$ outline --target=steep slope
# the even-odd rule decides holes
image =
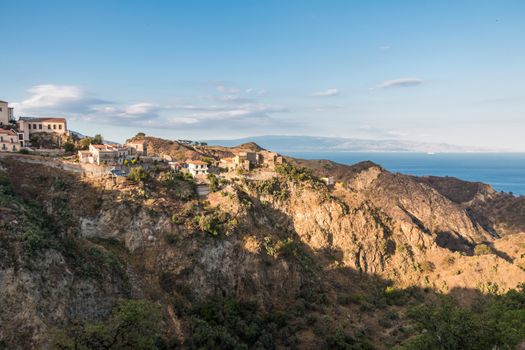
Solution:
[[[444,178],[434,177],[413,178],[432,187],[455,203],[459,204],[474,214],[487,229],[502,236],[517,233],[521,233],[525,232],[525,196],[515,196],[509,193],[497,192],[490,186],[485,184],[465,181],[455,178],[448,177]]]
[[[139,183],[81,178],[59,169],[21,163],[12,158],[4,162],[0,233],[2,258],[0,305],[6,310],[0,323],[0,339],[10,348],[47,347],[56,342],[56,329],[68,341],[96,338],[91,322],[105,322],[120,299],[145,299],[161,306],[163,322],[156,327],[156,336],[175,346],[182,344],[189,349],[206,347],[283,348],[317,349],[322,348],[391,348],[409,337],[406,309],[423,302],[436,302],[436,293],[449,294],[468,304],[490,293],[502,293],[525,281],[525,238],[520,234],[500,240],[460,203],[454,202],[429,185],[411,177],[390,173],[370,162],[350,167],[324,162],[312,165],[313,171],[292,165],[278,167],[276,177],[266,180],[236,179],[224,182],[205,199],[196,197],[193,182],[153,168],[148,180]],[[334,174],[341,183],[330,189],[315,176]],[[484,242],[489,250],[475,256],[473,248]],[[6,327],[11,318],[17,321]]]

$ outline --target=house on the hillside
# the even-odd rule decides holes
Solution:
[[[208,164],[205,162],[198,160],[188,160],[186,161],[188,172],[194,177],[204,176],[208,175]]]
[[[327,186],[333,186],[335,183],[334,177],[324,177],[319,180],[323,181]]]
[[[259,159],[258,157],[259,163],[260,165],[273,169],[276,165],[284,163],[283,162],[283,157],[278,154],[274,152],[268,151],[260,151],[259,153],[258,151]]]
[[[12,130],[0,129],[0,152],[15,152],[19,151],[20,147],[18,143],[18,136],[16,132]]]
[[[0,100],[0,126],[2,126],[10,124],[14,119],[13,112],[13,108],[8,106],[8,102]]]
[[[93,158],[93,154],[91,151],[87,150],[82,150],[78,151],[78,158],[80,163],[92,163],[94,162]]]
[[[67,123],[65,118],[37,118],[21,117],[18,122],[18,127],[21,134],[21,142],[22,146],[30,146],[30,139],[31,135],[37,133],[41,133],[52,134],[57,135],[57,141],[60,142],[62,135],[69,135],[67,127]]]
[[[102,164],[122,164],[124,160],[128,158],[130,153],[129,148],[116,145],[105,144],[99,145],[95,145],[91,144],[89,147],[89,151],[91,152],[92,162],[99,165]],[[87,156],[89,160],[89,155],[81,155],[83,156]]]
[[[177,173],[181,170],[182,166],[179,162],[173,161],[169,161],[168,164],[171,170]]]
[[[139,140],[135,140],[128,142],[124,145],[130,149],[130,155],[133,156],[147,156],[147,144],[145,140],[143,139],[137,139]]]

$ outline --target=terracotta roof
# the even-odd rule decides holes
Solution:
[[[0,129],[0,133],[2,134],[13,135],[17,135],[17,133],[11,129],[5,130],[7,129]]]
[[[65,123],[67,119],[63,118],[40,118],[26,117],[22,117],[19,119],[23,121],[34,122],[48,122]]]
[[[203,165],[207,165],[207,163],[199,160],[187,160],[186,163],[188,164]]]

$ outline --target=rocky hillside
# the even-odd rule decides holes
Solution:
[[[525,281],[525,238],[519,232],[525,220],[494,214],[501,208],[478,193],[490,190],[480,185],[468,193],[449,191],[444,183],[390,173],[370,162],[348,167],[329,162],[291,160],[278,168],[275,177],[261,181],[243,177],[223,181],[205,198],[196,195],[194,182],[155,167],[144,181],[91,180],[53,168],[19,163],[14,159],[2,160],[0,207],[0,316],[0,346],[11,349],[50,348],[233,349],[339,349],[440,348],[445,328],[429,329],[421,315],[433,314],[431,323],[437,327],[446,315],[459,315],[443,323],[456,326],[472,323],[469,329],[444,338],[454,344],[445,348],[475,349],[484,346],[516,346],[525,334],[520,325],[509,336],[503,323],[517,320],[502,298],[514,298],[511,309],[520,309],[523,296],[516,288]],[[148,147],[163,148],[182,158],[213,152],[148,140]],[[318,180],[318,175],[334,174],[339,182],[331,189]],[[444,309],[417,312],[442,305]]]

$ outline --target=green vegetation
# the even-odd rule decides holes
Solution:
[[[128,175],[128,179],[134,182],[140,182],[145,181],[148,177],[148,175],[146,171],[140,166],[136,167],[133,167]]]
[[[275,313],[264,316],[260,316],[255,303],[237,301],[232,299],[216,298],[196,305],[191,309],[190,336],[184,344],[187,349],[275,349],[275,337],[286,339],[290,342],[294,343],[294,336],[287,325],[287,317],[282,313]]]
[[[296,182],[308,182],[314,185],[318,185],[322,183],[318,178],[314,176],[311,170],[305,167],[299,167],[286,163],[277,165],[275,169],[278,174],[286,178],[291,181]]]
[[[157,332],[161,317],[160,307],[154,303],[144,300],[122,300],[116,307],[107,321],[103,323],[85,323],[59,333],[55,336],[53,348],[58,349],[128,349],[153,350],[158,348],[159,341]]]
[[[485,299],[473,309],[461,308],[451,297],[443,297],[439,303],[414,307],[407,312],[409,317],[414,323],[414,334],[401,345],[398,349],[482,349],[512,349],[525,338],[525,286],[521,285],[517,290],[512,290],[503,295],[494,295]]]
[[[98,134],[97,134],[92,138],[90,139],[90,143],[93,144],[103,144],[104,139],[103,139],[102,135]]]
[[[271,179],[260,181],[246,181],[246,185],[259,194],[259,195],[270,196],[278,200],[284,201],[288,197],[289,193],[285,183],[283,183],[277,178],[271,178]]]
[[[76,148],[74,144],[71,142],[67,142],[65,143],[64,143],[63,147],[66,153],[71,153],[75,152]]]
[[[491,248],[485,244],[479,244],[475,246],[474,251],[473,250],[474,255],[484,255],[491,254],[492,252]]]
[[[211,192],[216,192],[220,190],[220,182],[218,178],[213,174],[208,174],[207,178],[209,181],[209,188]]]
[[[218,236],[220,234],[229,235],[233,234],[238,225],[238,220],[229,214],[218,209],[208,209],[204,214],[198,215],[194,217],[194,222],[197,227],[200,231],[206,232],[214,236]]]

